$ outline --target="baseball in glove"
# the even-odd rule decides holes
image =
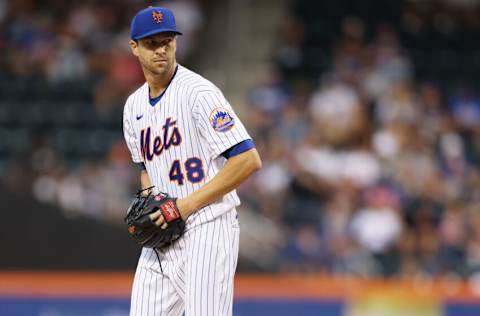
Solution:
[[[124,220],[127,225],[129,233],[139,245],[149,248],[163,248],[168,246],[182,236],[185,230],[185,223],[181,216],[176,204],[176,198],[172,198],[168,194],[164,193],[156,195],[151,194],[151,192],[147,195],[143,195],[142,192],[151,188],[139,191],[129,207],[126,216]],[[151,220],[150,215],[159,209],[167,225],[166,229],[158,226]]]

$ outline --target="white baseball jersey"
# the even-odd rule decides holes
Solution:
[[[175,197],[186,197],[214,177],[226,160],[221,156],[224,151],[250,137],[229,103],[218,88],[208,80],[180,65],[179,64],[172,80],[157,103],[152,106],[149,101],[149,90],[147,82],[129,97],[124,108],[124,135],[134,163],[144,162],[151,181],[157,191],[166,192]],[[187,226],[209,221],[240,204],[236,191],[232,191],[219,200],[196,212],[188,219]]]
[[[209,81],[179,64],[171,81],[155,105],[149,103],[149,90],[147,82],[128,98],[124,111],[124,135],[134,162],[145,164],[150,179],[156,190],[166,192],[175,197],[185,197],[213,178],[226,161],[221,154],[233,146],[250,138],[244,127],[219,89]],[[143,248],[138,264],[133,285],[130,316],[168,315],[207,316],[232,314],[233,290],[233,281],[238,255],[239,226],[235,208],[240,202],[233,190],[217,201],[192,214],[188,219],[186,232],[176,243],[162,251],[147,248]]]

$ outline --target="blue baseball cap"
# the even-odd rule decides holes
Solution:
[[[167,32],[173,32],[177,34],[182,35],[182,33],[177,31],[176,26],[175,19],[172,11],[166,8],[162,7],[150,7],[140,11],[136,14],[132,20],[131,27],[131,39],[136,40],[144,38],[158,33]]]

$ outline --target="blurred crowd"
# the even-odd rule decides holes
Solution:
[[[445,35],[454,38],[463,28],[479,35],[480,7],[438,1],[434,7],[441,20],[420,1],[385,13],[399,16],[390,23],[369,20],[361,16],[344,16],[327,31],[335,34],[327,47],[316,47],[308,34],[326,32],[309,28],[326,26],[315,19],[314,7],[303,6],[285,19],[274,54],[272,65],[249,95],[249,121],[265,165],[245,191],[250,210],[264,216],[263,220],[270,228],[254,237],[258,240],[267,239],[264,249],[278,249],[267,263],[252,250],[251,257],[285,272],[324,272],[338,275],[428,277],[446,276],[474,278],[480,276],[480,95],[477,81],[445,82],[429,73],[421,73],[412,52],[402,44],[400,34],[412,44],[415,37],[429,38],[444,34],[444,27],[451,27],[453,33]],[[475,13],[476,20],[464,18]],[[370,1],[365,1],[367,14]],[[454,59],[445,62],[460,63]]]
[[[123,105],[127,97],[144,82],[143,74],[136,58],[131,52],[129,45],[131,18],[137,11],[150,5],[167,6],[175,11],[177,27],[186,34],[178,39],[177,59],[182,63],[191,63],[199,32],[203,26],[205,17],[203,7],[208,5],[208,0],[144,1],[102,1],[88,0],[76,2],[49,0],[0,0],[0,47],[2,51],[0,66],[0,171],[4,183],[11,189],[23,192],[31,188],[34,195],[43,202],[60,205],[68,215],[84,214],[119,224],[124,210],[133,191],[138,187],[138,169],[133,171],[129,154],[123,143],[122,124]]]
[[[315,1],[292,1],[292,9],[279,30],[277,45],[272,48],[271,64],[248,94],[244,121],[262,157],[264,167],[238,191],[243,201],[240,212],[242,221],[242,267],[249,270],[288,272],[322,272],[336,275],[432,277],[480,277],[480,95],[477,82],[463,76],[450,65],[432,65],[433,70],[448,68],[457,72],[456,82],[446,81],[421,62],[423,39],[434,38],[439,44],[443,35],[453,41],[466,34],[480,34],[480,6],[471,1],[437,1],[434,7],[425,6],[428,1],[385,1],[384,6],[392,5],[391,11],[384,11],[386,20],[368,18],[370,1],[344,1],[350,3],[362,3],[365,14],[334,16],[334,25],[321,17],[327,10],[308,10],[308,5],[319,6]],[[84,1],[73,5],[58,1],[0,1],[0,46],[5,54],[1,66],[2,79],[36,77],[54,86],[59,82],[88,82],[92,92],[86,96],[96,116],[120,115],[125,97],[144,80],[135,59],[131,56],[126,42],[131,14],[141,5],[133,1]],[[133,169],[121,135],[121,119],[110,126],[116,133],[101,155],[76,156],[70,159],[50,141],[55,127],[31,130],[31,147],[4,158],[1,173],[3,181],[13,190],[24,191],[29,188],[40,201],[61,205],[68,215],[84,214],[119,224],[129,197],[138,185],[138,170]],[[181,0],[170,3],[178,18],[179,28],[192,35],[179,44],[180,62],[190,63],[196,43],[194,34],[202,27],[204,16],[198,1]],[[443,59],[444,63],[462,64],[455,52],[457,57]]]

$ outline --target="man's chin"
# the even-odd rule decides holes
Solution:
[[[148,66],[145,67],[150,73],[157,76],[164,75],[168,72],[169,67],[168,63],[154,64],[149,63]]]
[[[167,72],[167,68],[166,66],[164,67],[152,67],[152,73],[153,73],[157,75],[162,75],[166,73]]]

